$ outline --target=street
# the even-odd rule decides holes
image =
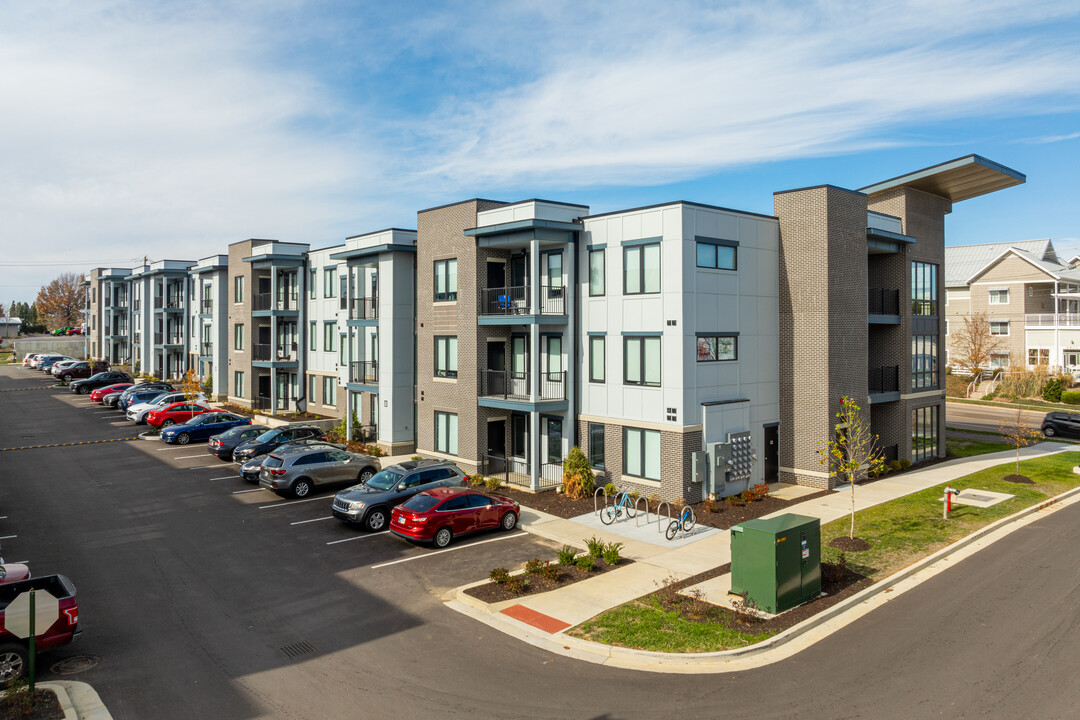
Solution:
[[[741,718],[1073,717],[1080,695],[1073,676],[1080,659],[1080,560],[1062,549],[1080,545],[1080,507],[1053,512],[786,661],[758,670],[718,676],[670,676],[624,671],[550,655],[447,609],[440,599],[449,588],[486,577],[493,567],[515,568],[531,557],[552,558],[551,544],[520,532],[495,532],[456,542],[447,554],[343,525],[329,516],[331,491],[298,502],[280,498],[238,479],[235,466],[206,454],[205,445],[169,446],[157,441],[130,441],[1,452],[0,513],[5,558],[29,561],[33,574],[66,573],[78,587],[82,640],[42,658],[43,679],[61,677],[47,670],[64,657],[97,655],[97,666],[66,678],[91,683],[116,718],[328,718],[326,717],[647,718],[665,715]],[[7,366],[1,369],[0,447],[133,437],[136,430],[117,414],[61,388],[47,390],[41,374]]]
[[[1002,407],[978,405],[954,402],[947,402],[946,407],[947,426],[953,428],[997,433],[1002,422],[1014,422],[1016,417],[1016,410]],[[1046,411],[1022,410],[1021,415],[1025,425],[1030,428],[1040,429]]]

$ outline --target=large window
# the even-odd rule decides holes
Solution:
[[[1048,348],[1028,348],[1028,365],[1042,365],[1049,366],[1050,349]]]
[[[732,361],[737,360],[737,335],[701,335],[696,338],[697,346],[697,362]]]
[[[914,390],[934,388],[938,387],[937,372],[938,359],[937,336],[930,335],[912,337],[912,386]]]
[[[458,455],[458,415],[435,410],[435,451],[453,455]]]
[[[245,277],[241,275],[234,277],[234,293],[233,302],[239,303],[244,301]]]
[[[588,255],[589,259],[589,296],[603,296],[605,293],[605,252],[602,248],[601,250],[590,250]]]
[[[737,270],[737,243],[703,238],[698,238],[696,245],[696,267],[703,268],[733,270]]]
[[[937,316],[937,265],[928,263],[912,262],[912,315]]]
[[[316,401],[317,393],[317,387],[318,377],[315,375],[309,375],[308,400],[313,403]]]
[[[655,481],[660,481],[660,457],[661,435],[659,431],[630,428],[624,428],[624,455],[623,474]]]
[[[1007,336],[1010,334],[1009,327],[1009,320],[990,320],[990,334],[993,335]]]
[[[458,364],[457,360],[458,340],[456,336],[435,336],[435,376],[443,378],[456,378],[458,374]]]
[[[604,336],[589,336],[589,382],[601,383],[605,382],[605,361],[606,339]]]
[[[594,468],[604,469],[604,436],[605,428],[604,424],[588,423],[588,455],[590,466]]]
[[[234,350],[243,350],[245,346],[245,326],[242,324],[234,324]]]
[[[457,279],[457,259],[436,261],[434,265],[434,301],[456,301],[458,288]]]
[[[317,299],[317,269],[310,269],[309,274],[309,295],[310,299]]]
[[[938,406],[919,408],[912,411],[912,462],[918,462],[936,457],[938,453]]]
[[[323,294],[323,298],[331,298],[335,296],[335,286],[336,266],[325,268],[323,272],[323,281],[324,285]]]
[[[323,348],[325,352],[332,352],[336,351],[336,343],[337,331],[336,322],[324,322],[324,346]]]
[[[336,398],[337,382],[336,377],[330,376],[323,376],[322,401],[323,405],[330,406],[336,406],[337,402]]]
[[[310,322],[309,337],[309,348],[312,352],[317,350],[317,322],[313,321]]]
[[[660,386],[661,344],[661,338],[650,336],[625,336],[624,341],[624,383],[631,385]]]
[[[546,281],[549,288],[550,297],[559,297],[563,283],[562,252],[552,252],[546,254]]]
[[[661,288],[660,275],[660,243],[655,243],[624,247],[624,294],[659,293]]]
[[[1009,304],[1009,288],[1000,288],[998,289],[993,289],[989,290],[989,304],[994,305],[1002,305]]]
[[[245,373],[241,371],[236,371],[234,374],[234,389],[235,397],[245,397]]]

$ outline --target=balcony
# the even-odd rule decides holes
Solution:
[[[487,370],[480,370],[480,396],[487,398],[527,402],[542,401],[561,401],[566,399],[566,372],[541,372],[539,380],[539,397],[534,399],[531,393],[530,373],[524,372]]]
[[[295,292],[279,294],[275,301],[273,293],[268,292],[256,293],[252,295],[252,307],[253,311],[276,311],[297,312],[299,308],[298,294]]]
[[[349,320],[370,320],[377,319],[378,315],[377,308],[377,297],[367,297],[363,298],[354,298],[349,304]]]
[[[155,310],[183,310],[183,299],[179,296],[171,296],[167,298],[160,296],[154,297],[154,306]]]
[[[136,298],[133,302],[133,303],[132,307],[133,311],[137,312],[141,310],[141,299]]]
[[[1080,327],[1080,314],[1070,313],[1052,313],[1048,314],[1025,314],[1025,328],[1041,328],[1068,327],[1073,328]]]
[[[885,402],[899,400],[899,365],[870,368],[868,378],[868,393],[871,397],[871,402]]]
[[[173,333],[167,334],[158,332],[154,334],[154,343],[156,346],[175,345],[184,345],[183,335]]]
[[[349,378],[350,383],[371,385],[378,383],[378,365],[377,361],[357,361],[351,363]]]
[[[492,476],[501,478],[506,484],[527,488],[531,488],[531,463],[525,459],[484,454],[480,456],[479,471],[483,476]],[[539,468],[538,489],[556,487],[562,483],[563,477],[563,465],[558,463],[542,463]]]
[[[207,315],[212,314],[213,310],[213,300],[203,300],[201,303],[201,314]]]
[[[542,285],[540,288],[539,309],[533,309],[530,287],[527,285],[485,289],[480,292],[479,316],[509,317],[520,316],[566,316],[566,289],[561,286]]]
[[[900,310],[899,290],[886,289],[880,288],[868,288],[868,314],[873,315],[878,315],[899,316]]]
[[[213,344],[211,342],[203,341],[200,345],[200,357],[211,357],[213,348]]]
[[[289,344],[280,344],[276,346],[269,344],[256,344],[252,346],[252,360],[262,362],[297,362],[298,356],[298,346],[296,342]]]

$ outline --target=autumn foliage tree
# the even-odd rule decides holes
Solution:
[[[950,333],[950,359],[969,375],[975,375],[989,366],[992,354],[1002,351],[1005,347],[1003,337],[991,334],[991,323],[985,313],[977,313],[964,318],[962,325]]]
[[[64,273],[39,290],[35,304],[38,315],[45,323],[48,328],[53,329],[75,326],[81,323],[84,306],[84,295],[81,287],[82,277],[74,273]]]
[[[857,481],[870,473],[879,471],[884,464],[884,455],[878,444],[878,436],[871,432],[868,417],[852,397],[841,397],[841,409],[836,413],[837,431],[833,440],[819,443],[820,464],[827,466],[829,478],[842,478],[849,482],[851,507],[849,538],[854,540],[855,514],[855,486]]]

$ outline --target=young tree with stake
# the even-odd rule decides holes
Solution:
[[[845,477],[850,485],[851,515],[849,539],[854,539],[855,515],[855,485],[857,480],[863,478],[869,473],[878,471],[884,465],[884,456],[878,444],[878,436],[871,433],[868,419],[852,397],[842,397],[840,410],[836,413],[837,431],[833,439],[819,443],[820,464],[827,466],[829,478]]]

